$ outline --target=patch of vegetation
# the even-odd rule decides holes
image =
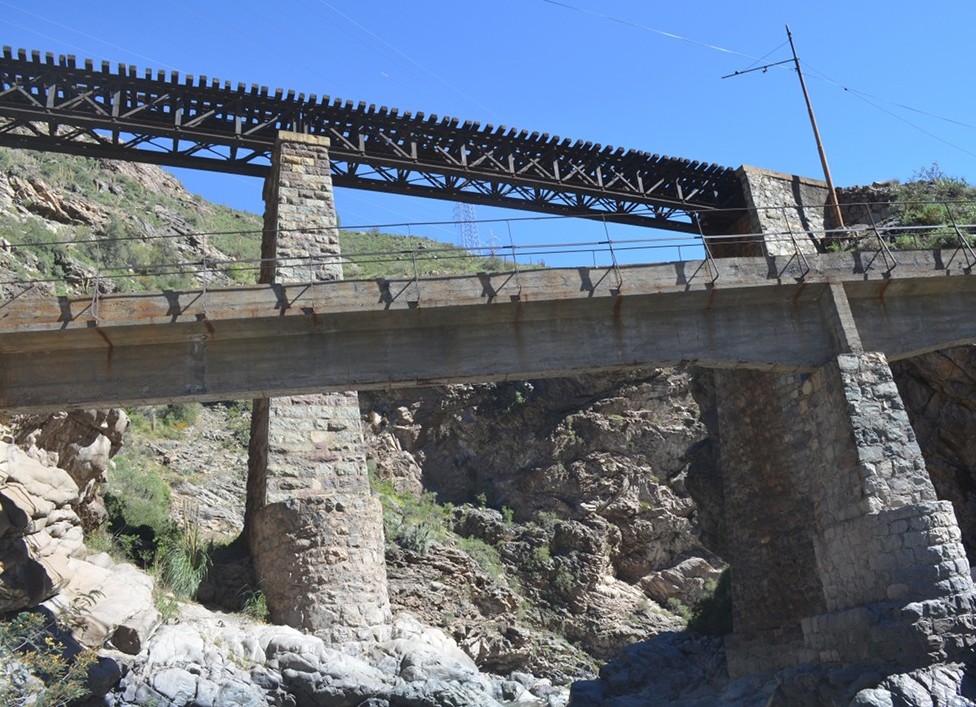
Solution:
[[[269,617],[269,612],[265,595],[262,591],[247,587],[244,591],[244,600],[242,606],[241,612],[255,621],[266,622]]]
[[[196,523],[190,513],[184,513],[184,521],[181,527],[177,528],[171,524],[169,531],[157,548],[156,561],[159,573],[165,585],[179,598],[190,599],[194,598],[200,585],[205,578],[212,564],[210,544],[205,542]]]
[[[698,633],[717,636],[732,633],[732,611],[731,578],[730,568],[726,568],[720,576],[718,582],[708,589],[712,591],[694,607],[688,620],[688,629]]]
[[[673,613],[681,617],[685,622],[689,622],[693,616],[693,610],[685,604],[682,600],[676,597],[669,597],[665,604],[667,609]]]
[[[155,549],[171,531],[170,507],[171,499],[170,489],[160,472],[160,467],[146,459],[131,457],[127,454],[115,457],[115,468],[110,470],[104,496],[109,519],[109,530],[129,556],[145,566],[151,564],[155,556]]]
[[[16,245],[19,260],[33,261],[29,267],[13,261],[8,266],[25,280],[69,280],[59,293],[90,290],[94,276],[111,279],[114,288],[126,292],[192,289],[200,287],[203,273],[217,285],[250,284],[257,282],[263,224],[260,216],[204,201],[201,197],[151,187],[109,163],[82,157],[0,148],[0,168],[33,185],[66,193],[78,202],[92,203],[101,214],[87,223],[59,223],[53,233],[40,217],[1,217],[0,230],[8,241]],[[454,245],[424,237],[381,233],[377,229],[353,231],[337,229],[346,278],[405,278],[513,270],[513,264],[493,255],[480,256]],[[50,210],[51,204],[38,203],[34,213],[43,214]],[[522,268],[545,267],[541,264],[521,264]]]
[[[560,516],[554,512],[548,511],[539,511],[535,517],[535,523],[550,532],[554,530],[556,525],[561,521]]]
[[[497,581],[505,575],[505,568],[500,554],[495,547],[476,537],[463,537],[458,539],[457,543],[460,548],[474,560],[481,570]]]
[[[372,487],[382,503],[384,527],[387,542],[393,542],[403,548],[424,555],[432,541],[442,541],[448,537],[450,520],[453,508],[450,504],[438,504],[435,493],[425,493],[419,499],[410,494],[397,492],[391,482],[372,479]]]
[[[135,432],[149,438],[176,439],[187,429],[196,423],[203,406],[199,403],[191,402],[157,406],[145,406],[127,409],[131,428]]]
[[[501,512],[503,517],[503,521],[507,527],[511,527],[514,524],[515,514],[514,510],[508,506],[502,506]]]
[[[543,571],[548,569],[552,562],[552,558],[550,548],[546,545],[540,545],[532,549],[526,561],[527,568],[531,571]]]
[[[108,517],[108,537],[96,541],[115,555],[123,557],[154,573],[161,586],[161,597],[171,594],[177,598],[192,600],[211,566],[212,543],[205,541],[190,509],[185,509],[183,524],[175,524],[170,516],[171,493],[160,466],[141,456],[120,456],[115,458],[115,468],[109,472],[105,500]]]
[[[87,683],[88,671],[98,658],[93,650],[67,646],[65,629],[77,622],[91,607],[101,593],[96,591],[77,597],[57,620],[43,611],[21,612],[8,621],[0,622],[0,703],[7,705],[33,705],[37,707],[60,707],[91,695]]]
[[[247,448],[250,440],[250,432],[252,408],[252,400],[235,401],[224,404],[226,410],[225,414],[227,427],[231,433],[233,440],[241,447]]]
[[[512,270],[512,264],[493,256],[485,257],[475,254],[456,246],[423,237],[394,235],[373,230],[367,231],[353,231],[341,230],[339,234],[340,247],[344,260],[344,276],[351,279],[394,278],[406,278],[451,274],[469,274]]]
[[[961,226],[976,224],[976,187],[969,185],[964,179],[947,176],[935,162],[930,167],[917,171],[909,181],[897,187],[896,213],[901,226],[933,227],[897,236],[894,247],[923,249],[955,247],[958,243],[959,235],[951,223]],[[965,236],[972,242],[972,232],[961,228]]]
[[[578,591],[580,584],[569,568],[565,563],[565,559],[561,557],[561,561],[556,563],[556,570],[552,580],[552,586],[558,593],[564,597],[571,597]]]

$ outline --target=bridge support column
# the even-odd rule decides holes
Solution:
[[[254,405],[245,531],[269,610],[276,621],[304,629],[353,651],[364,641],[388,639],[391,623],[384,553],[382,507],[370,493],[357,392],[256,400]],[[276,143],[273,171],[266,185],[265,235],[262,250],[264,282],[296,282],[341,279],[342,272],[333,199],[327,139],[283,132]]]
[[[734,676],[802,662],[855,664],[886,661],[909,669],[958,655],[974,641],[974,595],[970,569],[950,502],[938,501],[886,359],[881,354],[846,353],[811,374],[801,377],[752,371],[715,372],[720,454],[732,569],[733,633],[727,640],[729,673]]]

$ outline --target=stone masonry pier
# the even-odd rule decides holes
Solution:
[[[734,635],[727,640],[730,673],[734,676],[797,663],[870,663],[880,661],[911,668],[957,656],[976,639],[973,586],[951,503],[938,500],[884,356],[877,354],[843,354],[811,375],[794,376],[752,371],[716,371],[716,385],[720,456],[733,578]]]
[[[754,370],[714,370],[716,435],[729,537],[727,545],[732,572],[733,634],[725,640],[731,677],[798,664],[886,664],[905,671],[963,657],[976,641],[976,594],[952,503],[938,499],[884,353],[899,355],[889,344],[911,340],[909,332],[877,336],[876,323],[897,317],[903,303],[887,298],[887,287],[877,291],[878,310],[863,318],[866,302],[841,291],[833,284],[835,355],[815,369],[800,376]],[[739,174],[754,207],[750,232],[777,235],[737,246],[786,257],[818,259],[827,218],[825,184],[744,167]],[[961,318],[934,308],[915,326],[924,331],[955,325]],[[879,254],[873,258],[890,286],[906,254],[898,253],[895,267]],[[939,254],[933,272],[956,256]]]
[[[367,473],[358,397],[356,391],[255,399],[252,416],[246,530],[254,565],[274,620],[309,631],[353,653],[362,644],[388,639],[392,623],[387,588],[382,510],[379,500],[371,495]],[[328,157],[328,139],[282,132],[276,142],[273,173],[265,185],[266,208],[261,280],[268,283],[331,282],[343,279]]]

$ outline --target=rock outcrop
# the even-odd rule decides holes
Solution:
[[[564,680],[588,672],[584,666],[594,659],[607,659],[624,646],[649,635],[682,627],[683,621],[662,607],[692,607],[714,584],[724,564],[699,541],[694,507],[684,485],[692,453],[704,434],[685,371],[658,370],[624,375],[362,394],[363,410],[371,425],[366,437],[376,474],[402,493],[435,492],[442,503],[480,500],[489,507],[458,506],[452,522],[454,533],[497,550],[502,570],[520,589],[516,593],[476,572],[474,598],[467,583],[458,583],[458,558],[437,547],[428,561],[403,550],[387,553],[393,605],[418,610],[425,621],[444,627],[483,665],[496,670],[522,662],[523,668]],[[419,569],[453,598],[414,606],[409,594],[398,590],[413,581]],[[517,596],[523,605],[516,611],[486,597]]]
[[[47,420],[32,419],[47,435],[24,434],[23,438],[30,445],[26,451],[13,444],[0,442],[0,505],[3,511],[0,533],[0,611],[15,612],[36,607],[42,603],[55,614],[72,610],[76,600],[83,599],[75,638],[84,645],[97,648],[108,645],[126,653],[136,654],[161,620],[153,603],[153,579],[130,564],[117,564],[107,555],[90,553],[84,543],[82,521],[73,508],[84,505],[78,481],[67,471],[51,464],[62,451],[87,489],[92,480],[91,467],[105,468],[112,445],[104,435],[93,433],[90,426],[65,424],[67,417],[56,415]],[[124,413],[118,412],[79,414],[83,420],[124,420]],[[37,441],[48,441],[52,447],[36,447]],[[91,451],[104,449],[104,456]]]
[[[123,444],[123,435],[128,425],[128,417],[124,411],[116,408],[108,410],[80,410],[49,415],[25,416],[17,420],[16,443],[44,464],[59,467],[68,473],[78,488],[78,497],[73,506],[87,532],[103,524],[106,516],[99,492],[100,486],[104,481],[110,458],[119,452]]]
[[[518,704],[556,707],[567,704],[567,690],[552,689],[545,681],[490,678],[481,674],[471,659],[439,630],[426,628],[406,613],[394,618],[391,639],[373,644],[369,653],[360,658],[338,652],[318,638],[287,627],[254,623],[238,615],[215,614],[198,607],[184,606],[181,623],[162,627],[132,664],[117,690],[106,697],[107,705],[197,705],[207,707],[278,704],[353,706],[424,705],[434,707],[489,707],[518,700]]]
[[[81,523],[71,506],[79,497],[78,487],[67,472],[54,466],[45,466],[12,443],[0,442],[0,566],[0,611],[11,612],[31,608],[52,597],[66,582],[66,569],[69,559],[81,555],[84,551]]]

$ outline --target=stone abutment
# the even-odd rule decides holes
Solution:
[[[717,443],[726,528],[725,550],[732,568],[733,633],[725,640],[731,677],[800,663],[887,664],[909,669],[961,657],[976,641],[976,596],[952,503],[938,499],[888,363],[882,354],[863,351],[843,293],[835,289],[830,306],[836,309],[836,357],[811,374],[797,375],[745,370],[713,370],[715,415],[710,420]],[[755,224],[761,231],[793,229],[784,223],[816,195],[804,189],[802,180],[779,179],[770,187],[768,175],[753,175],[752,195],[765,194],[754,213],[776,216],[770,223]]]

